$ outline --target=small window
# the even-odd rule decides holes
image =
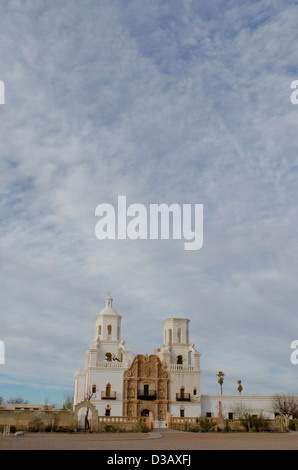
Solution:
[[[110,414],[111,410],[108,408],[106,408],[105,411],[105,416],[110,416]]]
[[[98,328],[98,336],[101,336],[101,325],[99,325]]]
[[[92,394],[96,393],[96,386],[94,383],[92,386]]]
[[[233,412],[229,412],[228,415],[228,419],[233,419],[234,417],[234,413]]]
[[[196,395],[197,393],[197,389],[194,389],[193,391],[193,395]]]
[[[178,328],[177,334],[177,338],[179,345],[181,342],[181,330],[182,329]]]
[[[184,409],[180,409],[180,417],[185,417]]]
[[[108,336],[111,336],[112,332],[112,326],[110,325],[108,325],[107,330]]]
[[[110,397],[111,395],[111,385],[109,382],[106,386],[106,397]]]
[[[206,416],[207,418],[211,418],[212,416],[212,412],[206,412]]]
[[[183,364],[183,359],[182,355],[178,355],[177,358],[177,364]]]
[[[106,361],[111,362],[112,360],[112,354],[108,352],[107,354],[106,352],[105,359]]]

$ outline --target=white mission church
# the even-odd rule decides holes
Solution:
[[[105,300],[105,306],[95,318],[94,338],[85,354],[85,366],[83,371],[80,367],[75,371],[74,380],[74,392],[73,403],[74,407],[87,399],[96,407],[99,416],[147,416],[151,416],[157,426],[161,427],[165,424],[168,417],[198,417],[203,416],[216,417],[220,414],[225,418],[231,418],[235,417],[236,410],[243,406],[251,414],[262,414],[272,419],[274,415],[272,409],[272,397],[268,396],[222,395],[201,395],[200,386],[200,354],[189,340],[189,320],[184,318],[168,318],[163,321],[163,332],[164,344],[159,348],[155,348],[154,355],[138,355],[134,357],[121,338],[121,317],[112,306],[113,300],[109,295]]]

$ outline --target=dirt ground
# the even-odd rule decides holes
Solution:
[[[22,435],[0,436],[0,450],[99,450],[112,451],[111,455],[118,450],[150,451],[154,450],[158,451],[223,450],[298,450],[298,432],[280,433],[196,433],[167,430],[155,430],[150,433],[123,433],[73,434],[51,433],[26,433]]]

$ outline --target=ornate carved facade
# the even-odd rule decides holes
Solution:
[[[169,373],[162,365],[161,361],[157,355],[137,355],[133,360],[131,366],[124,372],[123,409],[123,416],[138,416],[142,415],[147,416],[151,413],[154,420],[165,420],[169,407]]]

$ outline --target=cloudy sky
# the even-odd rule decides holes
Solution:
[[[254,0],[231,1],[159,0],[89,0],[84,2],[67,0],[12,0],[0,3],[0,79],[5,83],[5,104],[0,106],[0,184],[1,310],[0,339],[5,345],[5,364],[0,366],[0,394],[6,399],[19,395],[32,403],[52,402],[59,405],[72,390],[74,369],[84,365],[84,354],[93,338],[95,315],[103,308],[108,291],[113,296],[115,309],[122,315],[122,336],[133,353],[151,353],[163,343],[162,321],[170,316],[190,318],[190,339],[201,354],[201,393],[219,394],[216,372],[225,371],[224,393],[237,393],[237,379],[242,380],[244,394],[297,393],[298,387],[298,366],[290,363],[290,343],[298,338],[297,304],[298,298],[297,210],[298,196],[298,106],[291,103],[291,82],[298,79],[298,1]],[[129,204],[204,204],[204,244],[199,251],[184,251],[184,240],[97,240],[95,208],[103,202],[117,207],[117,195],[125,195]]]

